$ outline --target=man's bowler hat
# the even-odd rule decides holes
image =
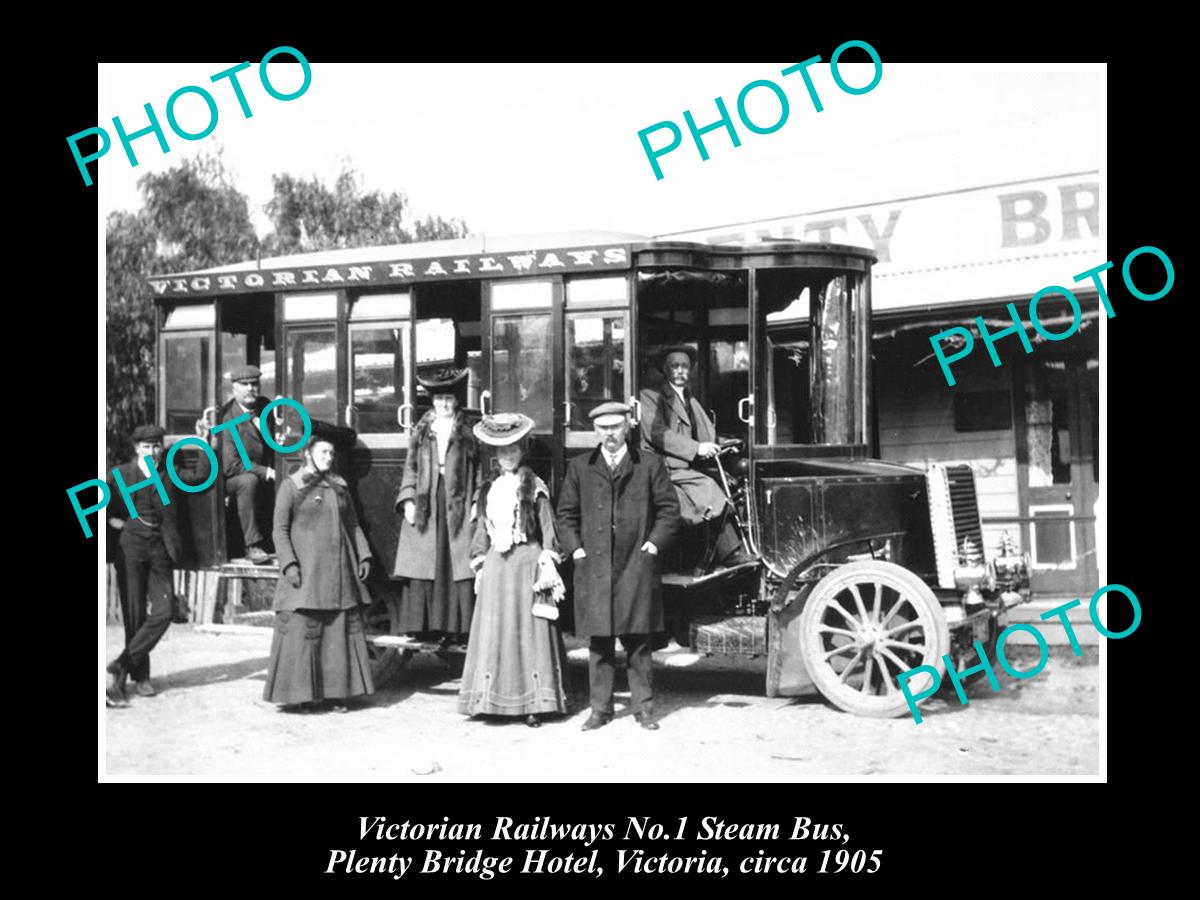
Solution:
[[[660,368],[665,365],[669,356],[673,353],[683,353],[688,356],[691,366],[695,367],[697,363],[698,355],[696,350],[690,346],[682,344],[677,344],[666,347],[662,352],[659,359]]]

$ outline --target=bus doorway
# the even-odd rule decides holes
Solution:
[[[639,391],[659,392],[669,389],[662,368],[664,351],[678,344],[692,349],[696,358],[688,382],[689,392],[699,401],[713,424],[718,438],[746,440],[750,435],[746,424],[738,416],[739,402],[748,395],[750,367],[748,302],[745,271],[654,270],[638,272],[639,369],[637,383]]]
[[[719,462],[703,448],[736,441],[745,446],[750,435],[746,422],[738,413],[750,391],[751,355],[746,271],[739,270],[658,269],[638,271],[639,427],[641,445],[663,456],[679,492],[685,531],[663,564],[670,572],[702,574],[722,565],[739,550],[734,531],[728,539],[721,536],[732,527],[730,503],[723,502],[724,492],[737,487],[736,456],[724,455]]]
[[[277,395],[276,357],[275,300],[272,294],[224,298],[219,304],[219,354],[218,388],[216,409],[205,413],[209,427],[236,415],[231,373],[245,366],[254,366],[260,369],[259,395],[269,400]],[[224,537],[222,562],[245,556],[246,544],[235,501],[225,493],[225,476],[218,477],[212,500],[223,513]],[[257,493],[255,505],[259,527],[268,541],[274,506],[274,485],[262,483]],[[211,439],[217,458],[221,461],[221,441],[219,435]],[[277,454],[269,453],[265,463],[279,470]]]

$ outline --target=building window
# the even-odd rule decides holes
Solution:
[[[1070,504],[1030,506],[1031,525],[1031,564],[1035,570],[1070,570],[1076,568],[1077,551],[1073,521],[1074,506]]]
[[[1050,360],[1033,369],[1027,382],[1025,398],[1026,447],[1029,470],[1029,487],[1043,487],[1070,484],[1072,480],[1071,468],[1072,452],[1068,401],[1066,364],[1059,360]]]
[[[956,432],[1002,431],[1012,429],[1012,422],[1010,396],[1008,390],[957,392],[954,396],[954,423]]]

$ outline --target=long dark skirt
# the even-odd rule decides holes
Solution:
[[[484,714],[518,716],[533,714],[567,712],[567,699],[564,687],[565,656],[562,639],[556,623],[533,615],[532,609],[540,546],[526,543],[513,547],[506,555],[491,549],[483,566],[480,590],[465,660],[458,703],[459,712],[468,715]]]
[[[473,578],[454,581],[447,513],[447,505],[444,480],[440,478],[437,493],[436,525],[438,536],[435,563],[435,580],[409,579],[402,584],[397,632],[402,633],[435,633],[464,636],[470,631],[475,600]]]
[[[282,610],[276,612],[274,632],[263,698],[270,702],[289,705],[326,699],[340,699],[373,693],[374,689],[370,671],[370,663],[359,609],[336,610]]]

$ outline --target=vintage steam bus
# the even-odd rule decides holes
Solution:
[[[340,466],[354,488],[376,560],[370,617],[377,675],[382,682],[399,671],[418,645],[392,632],[399,586],[389,579],[400,523],[393,506],[412,426],[431,401],[414,379],[417,366],[457,360],[469,367],[468,410],[526,413],[537,423],[530,460],[556,497],[567,460],[596,446],[587,413],[606,399],[637,401],[641,389],[663,387],[657,364],[662,347],[685,342],[698,351],[692,390],[710,410],[720,436],[742,448],[721,473],[734,501],[745,544],[758,562],[696,576],[705,538],[685,531],[664,561],[665,604],[671,638],[696,652],[767,656],[766,693],[792,696],[816,688],[835,705],[858,714],[888,716],[907,711],[895,677],[908,669],[973,657],[972,641],[994,642],[1008,607],[1027,596],[1023,561],[1013,553],[986,563],[973,476],[969,467],[934,465],[928,472],[877,460],[871,384],[871,253],[858,247],[788,241],[732,247],[649,240],[631,235],[589,233],[503,239],[479,238],[310,253],[149,279],[158,307],[158,416],[172,440],[208,431],[229,390],[224,374],[243,362],[261,367],[263,394],[298,399],[313,417],[352,425],[359,441]],[[239,532],[218,478],[215,489],[184,497],[193,567],[226,568],[240,555]],[[208,475],[205,455],[192,446],[177,459],[185,478],[201,484]],[[284,406],[276,422],[285,445],[300,427],[296,415]],[[294,454],[276,460],[281,474],[300,464]]]

